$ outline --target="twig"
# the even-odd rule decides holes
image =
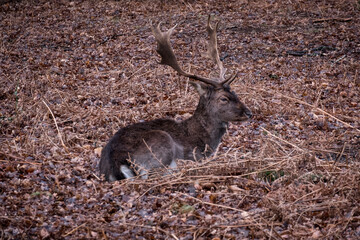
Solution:
[[[100,181],[101,180],[96,174],[92,173],[92,174],[96,179]]]
[[[191,12],[195,11],[193,7],[192,7],[190,3],[187,3],[183,0],[180,1],[191,10]]]
[[[290,145],[299,150],[303,152],[304,152],[306,151],[301,148],[297,146],[296,145],[289,142],[281,138],[276,136],[266,129],[262,127],[259,127],[266,132],[271,136],[283,142],[285,142],[285,143]]]
[[[71,234],[77,230],[78,229],[85,225],[87,223],[84,223],[82,224],[70,231],[64,235],[62,236],[65,237]]]
[[[317,19],[313,20],[313,23],[317,23],[330,21],[334,21],[345,22],[352,21],[352,18],[324,18],[320,19]]]
[[[150,64],[151,62],[150,61],[144,65],[137,70],[133,73],[127,78],[129,80],[133,77],[139,72]]]
[[[23,158],[10,154],[0,151],[0,154],[2,154],[12,158],[20,160],[25,160]],[[7,160],[3,160],[1,161],[5,161]]]
[[[0,151],[0,154],[2,154],[9,157],[17,160],[21,160],[22,161],[17,161],[17,163],[33,164],[34,165],[40,165],[43,163],[38,163],[34,162],[24,161],[24,158],[23,158],[10,154]],[[2,162],[9,162],[9,160],[1,159],[0,160]]]
[[[346,126],[351,128],[357,131],[358,132],[360,132],[360,129],[358,129],[350,124],[343,121],[334,116],[318,107],[315,106],[303,101],[302,100],[287,96],[280,93],[278,93],[270,92],[271,94],[276,95],[280,97],[282,97],[307,106],[312,108],[332,118]],[[268,90],[260,89],[262,92],[269,93],[269,92]],[[260,91],[259,90],[259,89],[251,88],[252,89],[256,91]]]
[[[186,182],[184,177],[177,175],[181,173],[173,174],[171,175],[178,178],[169,181],[163,182],[159,184],[154,185],[150,187],[144,192],[139,196],[136,199],[136,201],[140,200],[143,196],[152,190],[158,187],[166,185],[167,185],[190,184],[199,179],[203,182],[216,181],[216,182],[223,181],[230,178],[241,178],[252,175],[260,173],[263,171],[285,162],[288,161],[288,158],[284,158],[286,159],[268,165],[256,171],[239,175],[235,176],[229,175],[231,176],[226,176],[206,175],[188,176],[188,178],[186,179],[192,179],[187,181]],[[128,182],[124,181],[123,184],[139,184],[139,182],[137,181],[132,181]],[[114,189],[118,188],[123,185],[118,186],[114,187]],[[149,182],[149,179],[145,180]],[[189,171],[192,169],[188,170]]]
[[[59,137],[62,145],[67,152],[68,152],[67,148],[63,141],[62,136],[60,131],[55,117],[52,111],[48,105],[43,99],[42,101],[46,107],[47,107],[51,114],[53,118],[58,134]]]
[[[310,150],[314,152],[323,152],[328,153],[339,154],[339,152],[329,150],[325,149],[312,148],[308,148],[308,150]],[[342,154],[346,156],[348,155],[346,154]]]
[[[327,112],[321,109],[310,104],[299,99],[294,98],[284,95],[280,93],[279,96],[302,104],[310,107],[313,108],[318,111],[326,115],[327,115],[332,118],[339,122],[340,122],[346,126],[351,128],[359,132],[360,132],[360,130],[351,125],[350,124],[343,121],[334,116]]]
[[[108,238],[106,234],[105,233],[104,229],[102,229],[103,238],[106,240],[108,240]]]
[[[16,161],[16,163],[28,164],[37,165],[42,165],[42,163],[31,162],[25,161]],[[12,162],[12,161],[0,159],[1,162]]]
[[[157,156],[153,152],[151,148],[143,138],[143,141],[149,151],[153,157],[154,158],[160,163],[158,164],[161,164],[163,168],[167,169],[167,165],[166,167],[161,160],[157,158]],[[149,172],[150,171],[146,171],[148,175]]]
[[[336,159],[335,160],[332,166],[332,171],[334,168],[335,164],[339,161],[343,154],[346,147],[346,142],[344,142],[344,144],[340,153]]]
[[[215,228],[233,228],[250,227],[255,225],[258,226],[269,226],[269,224],[267,223],[258,223],[254,224],[250,223],[243,223],[245,224],[228,225],[213,225],[210,227]],[[284,224],[280,223],[271,223],[275,226],[281,226]],[[179,226],[178,224],[177,226]],[[181,228],[181,225],[180,226]]]
[[[260,231],[261,231],[271,239],[273,238],[276,239],[283,239],[279,233],[274,229],[273,228],[274,224],[275,225],[273,221],[271,224],[266,220],[267,219],[261,218],[267,225],[267,226],[271,226],[271,232],[269,233],[267,229],[262,228],[259,226],[258,226]],[[272,235],[272,232],[274,232],[276,236]]]
[[[167,231],[158,226],[153,226],[141,225],[128,223],[124,223],[125,226],[139,227],[146,228],[154,230],[155,229],[168,235],[169,236],[173,237],[174,239],[179,240],[179,238],[175,235],[172,233],[170,233]]]
[[[161,183],[151,187],[148,189],[142,194],[138,197],[137,197],[136,201],[137,201],[141,198],[147,193],[153,189],[157,187],[173,183],[174,182],[176,182],[180,179],[176,179],[168,182],[162,183]]]
[[[345,231],[347,227],[351,220],[352,221],[353,220],[353,216],[355,211],[356,211],[357,207],[354,207],[351,211],[351,216],[348,217],[348,221],[346,222],[345,227],[344,225],[342,231]]]
[[[310,195],[312,195],[312,194],[317,192],[323,189],[320,189],[322,188],[318,189],[307,194],[299,198],[292,203],[291,202],[292,205],[296,203]]]
[[[241,214],[244,218],[248,218],[250,214],[246,211],[240,209],[234,208],[228,206],[217,204],[206,202],[203,201],[197,198],[191,196],[187,194],[179,192],[176,192],[190,198],[199,202],[203,204],[204,204],[221,208],[232,210],[238,212],[242,213]]]
[[[340,61],[346,57],[346,55],[344,55],[342,56],[333,62],[336,63]]]

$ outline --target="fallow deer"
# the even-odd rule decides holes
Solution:
[[[161,64],[168,65],[181,75],[187,77],[200,95],[200,99],[193,115],[189,118],[180,122],[167,119],[158,119],[146,122],[142,122],[127,126],[121,129],[111,138],[102,151],[100,163],[100,173],[105,175],[106,181],[113,181],[133,177],[140,174],[143,178],[147,178],[150,171],[161,168],[177,168],[177,159],[196,160],[210,156],[216,149],[225,133],[229,122],[247,120],[252,117],[251,111],[239,100],[237,95],[229,88],[237,74],[225,79],[225,70],[219,56],[216,33],[219,21],[215,26],[210,25],[210,15],[207,22],[207,31],[210,37],[208,45],[208,52],[209,56],[219,68],[219,78],[208,78],[186,72],[180,67],[170,44],[170,37],[176,26],[165,32],[160,31],[160,24],[151,27],[158,46],[157,51],[161,57]]]

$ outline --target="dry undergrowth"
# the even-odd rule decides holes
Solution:
[[[48,2],[16,1],[1,4],[0,85],[0,204],[0,239],[56,238],[81,239],[288,239],[355,239],[360,237],[360,107],[359,52],[360,4],[356,1],[325,1],[321,2],[283,1],[237,1],[224,3],[215,1],[138,1],[60,1]],[[254,120],[240,124],[232,123],[215,156],[198,163],[182,161],[178,172],[146,180],[134,179],[109,184],[102,180],[97,168],[99,148],[121,127],[131,123],[163,117],[185,119],[194,109],[198,97],[184,79],[165,67],[158,65],[155,44],[147,23],[162,20],[164,28],[179,24],[172,38],[174,48],[185,68],[204,74],[214,73],[212,66],[200,53],[205,51],[205,21],[208,13],[214,13],[216,19],[221,21],[219,42],[224,64],[230,72],[238,71],[239,80],[232,87],[255,114]]]

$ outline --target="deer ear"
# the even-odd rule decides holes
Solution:
[[[209,85],[201,82],[189,81],[192,86],[194,86],[194,87],[199,94],[200,96],[205,95],[208,91]]]

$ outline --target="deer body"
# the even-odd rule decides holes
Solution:
[[[177,168],[176,159],[197,160],[209,156],[215,151],[221,140],[225,132],[229,122],[236,121],[243,121],[249,119],[252,115],[250,110],[240,101],[235,93],[231,91],[229,85],[234,78],[224,79],[225,74],[218,56],[217,49],[211,49],[216,52],[214,59],[220,68],[221,82],[218,82],[195,75],[184,72],[178,65],[169,43],[169,37],[173,28],[165,33],[161,32],[158,26],[153,32],[158,43],[158,51],[162,58],[162,63],[169,65],[182,75],[198,81],[191,82],[199,94],[200,98],[198,105],[193,115],[189,119],[179,122],[167,119],[158,119],[151,121],[138,123],[124,127],[115,134],[104,148],[101,155],[100,166],[100,173],[105,174],[106,180],[111,181],[134,177],[135,175],[140,174],[143,178],[147,178],[148,172],[154,169],[166,167],[169,168]],[[216,44],[216,34],[209,40]],[[212,29],[208,21],[208,28]]]

